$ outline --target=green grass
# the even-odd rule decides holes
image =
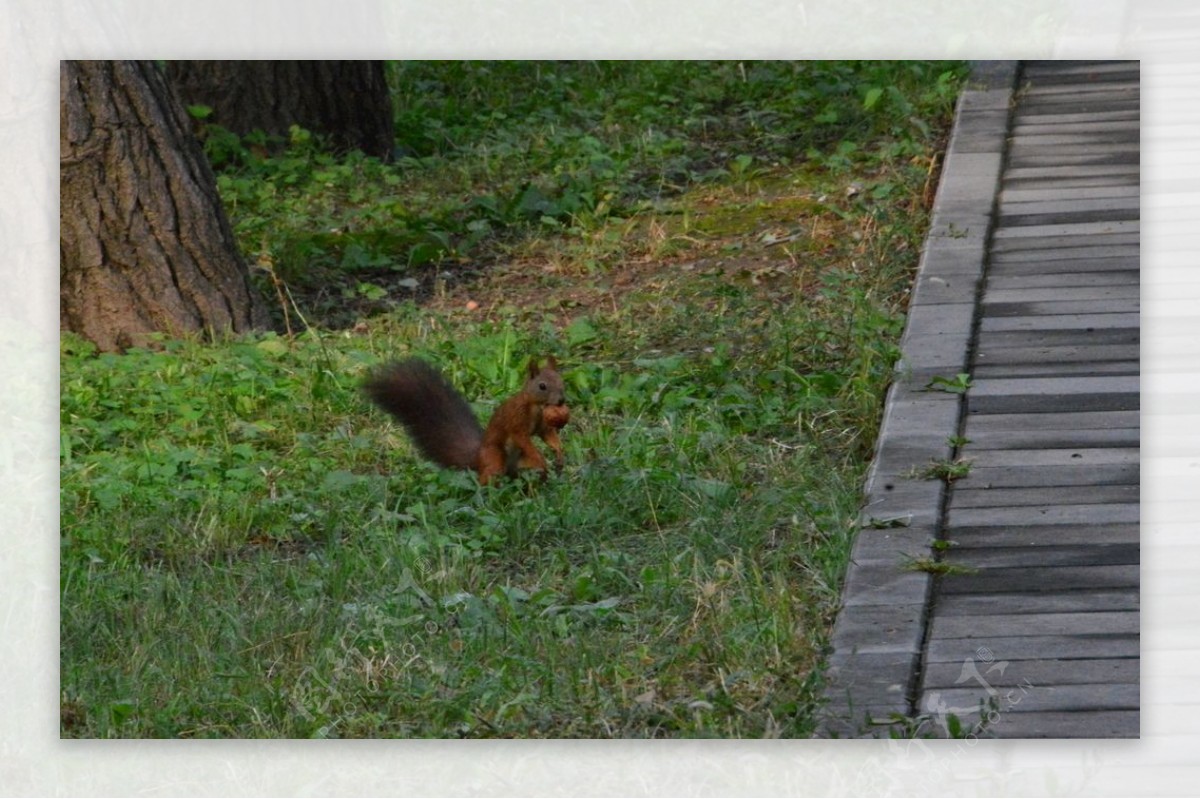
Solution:
[[[212,344],[175,341],[113,357],[65,335],[62,352],[61,732],[70,737],[350,737],[367,736],[728,737],[805,736],[814,727],[822,663],[924,224],[932,157],[958,83],[950,64],[663,64],[395,64],[401,158],[395,165],[325,155],[301,131],[282,155],[264,159],[216,132],[208,139],[243,248],[277,269],[315,329],[292,337],[268,335]],[[358,382],[380,360],[412,353],[439,363],[483,416],[517,386],[525,359],[554,352],[562,363],[573,419],[562,433],[569,465],[547,484],[480,488],[471,474],[440,471],[417,460],[402,431],[360,397]],[[553,206],[489,217],[486,231],[467,196],[527,197],[531,185]],[[415,251],[413,219],[447,234],[451,246]],[[421,306],[404,300],[409,277],[426,287]]]
[[[928,156],[956,96],[963,69],[953,62],[394,62],[391,67],[399,155],[391,165],[357,155],[333,158],[305,131],[295,130],[284,154],[264,160],[261,147],[210,126],[206,142],[242,248],[251,261],[276,272],[302,300],[310,322],[344,327],[405,299],[428,296],[444,282],[525,253],[531,239],[556,238],[554,251],[574,251],[576,261],[596,270],[611,260],[611,223],[680,212],[673,200],[697,187],[733,185],[743,190],[780,173],[800,177],[839,173],[862,184],[861,201],[908,201],[909,180],[895,173]]]

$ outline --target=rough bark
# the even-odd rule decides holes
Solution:
[[[205,121],[218,124],[242,136],[256,129],[285,138],[294,124],[326,137],[337,150],[357,149],[385,160],[390,158],[394,145],[394,127],[391,102],[382,61],[176,61],[167,63],[167,74],[185,103],[212,107],[213,113]]]
[[[63,61],[60,68],[60,327],[83,335],[105,351],[144,345],[152,333],[221,335],[269,326],[267,308],[251,284],[218,195],[214,178],[183,109],[162,74],[152,62]]]

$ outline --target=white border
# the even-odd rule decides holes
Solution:
[[[1200,102],[1200,15],[1186,2],[1099,0],[887,0],[741,0],[619,0],[607,3],[560,0],[187,1],[137,0],[9,0],[0,12],[0,240],[3,244],[0,293],[0,608],[0,794],[145,795],[537,795],[992,794],[1187,795],[1196,791],[1200,745],[1198,560],[1196,488],[1200,487],[1200,334]],[[1143,649],[1142,740],[1115,742],[939,742],[911,749],[882,742],[251,742],[59,741],[57,715],[57,328],[53,313],[56,284],[58,62],[59,58],[309,57],[582,57],[805,57],[1138,58],[1142,59],[1144,174]]]

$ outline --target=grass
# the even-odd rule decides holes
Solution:
[[[820,698],[822,659],[858,514],[860,495],[921,239],[935,156],[961,73],[948,64],[394,64],[401,157],[393,164],[329,156],[302,131],[274,158],[212,129],[207,140],[242,248],[290,289],[292,336],[270,334],[214,344],[178,340],[112,357],[66,334],[62,351],[61,733],[71,737],[748,737],[809,735]],[[416,353],[440,364],[483,416],[516,387],[526,358],[557,354],[572,407],[565,474],[537,487],[511,483],[482,491],[471,474],[440,471],[417,460],[401,430],[364,402],[357,385],[370,367],[387,358]]]

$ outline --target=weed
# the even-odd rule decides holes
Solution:
[[[903,568],[913,571],[920,571],[937,575],[964,575],[978,573],[978,569],[927,557],[907,558]]]
[[[972,385],[970,374],[960,373],[953,378],[949,378],[941,376],[934,376],[926,385],[926,389],[943,391],[951,393],[964,394]]]
[[[906,516],[882,519],[871,517],[867,520],[867,525],[872,529],[887,529],[907,527],[911,524],[911,515]]]
[[[968,476],[971,470],[972,460],[964,458],[944,459],[932,461],[930,465],[923,469],[915,469],[913,476],[923,479],[940,479],[950,483]]]

